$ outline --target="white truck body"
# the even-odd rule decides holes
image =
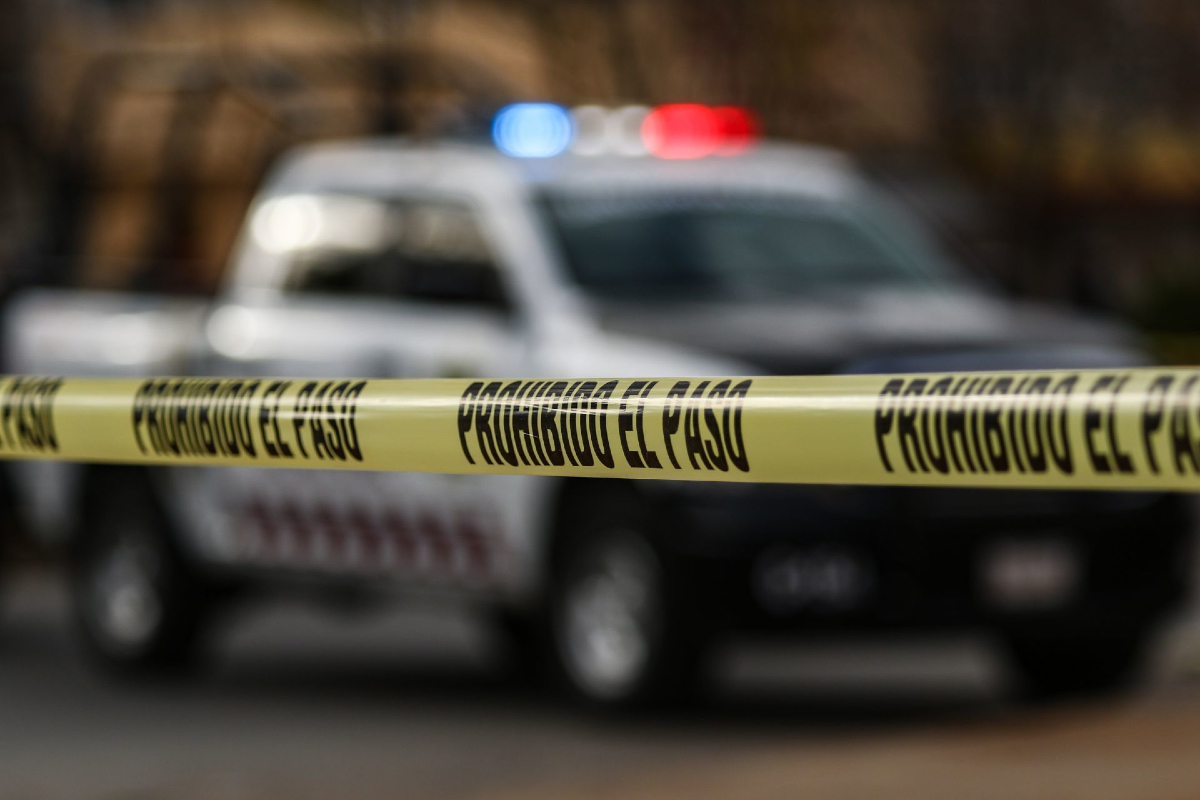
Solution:
[[[812,204],[853,217],[865,186],[846,159],[824,150],[767,144],[744,156],[678,163],[645,158],[564,156],[545,160],[512,160],[487,147],[381,141],[317,147],[296,152],[276,169],[253,204],[216,301],[94,292],[37,291],[18,298],[7,317],[5,365],[11,372],[109,376],[174,375],[415,378],[754,374],[760,366],[651,336],[629,336],[604,327],[589,296],[573,280],[537,206],[539,187],[628,194],[662,191],[759,196]],[[158,472],[166,506],[193,553],[209,564],[389,579],[403,586],[439,585],[518,598],[536,590],[556,484],[551,478],[181,468]],[[1013,328],[1046,325],[1036,312],[1016,321],[1012,309],[986,297],[951,293],[894,308],[886,295],[864,295],[859,310],[838,316],[823,308],[777,315],[772,336],[790,348],[828,348],[847,338],[888,341],[900,334],[926,342],[969,329],[968,338],[1011,337]],[[505,299],[504,308],[297,287],[312,268],[303,259],[311,252],[367,253],[410,235],[449,262],[467,257],[493,274]],[[25,514],[48,539],[62,539],[77,523],[79,466],[31,463],[14,469]],[[749,304],[727,321],[731,337],[767,312]],[[1112,332],[1083,326],[1074,339],[1101,344]]]

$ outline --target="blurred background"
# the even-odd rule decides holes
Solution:
[[[258,181],[277,155],[291,145],[325,139],[394,133],[441,134],[484,128],[496,108],[515,99],[543,99],[568,104],[738,103],[755,111],[767,136],[843,148],[923,214],[961,259],[1022,295],[1111,311],[1136,321],[1172,359],[1186,358],[1196,324],[1196,205],[1200,196],[1200,123],[1194,103],[1200,72],[1193,55],[1200,32],[1200,10],[1187,0],[1015,3],[858,0],[840,3],[623,2],[318,2],[184,2],[125,0],[4,3],[0,141],[3,263],[8,280],[110,287],[138,286],[211,293]]]
[[[0,289],[6,297],[32,286],[151,291],[202,297],[213,294],[259,182],[281,154],[298,144],[397,133],[422,138],[486,136],[495,111],[516,100],[606,105],[691,102],[752,108],[765,137],[842,149],[918,218],[964,266],[1012,296],[1118,317],[1136,328],[1150,353],[1167,364],[1196,364],[1200,348],[1200,5],[1190,0],[941,0],[801,0],[744,4],[715,0],[6,0],[0,3]],[[744,796],[947,797],[1192,797],[1198,784],[1200,627],[1188,619],[1173,628],[1154,664],[1151,688],[1130,703],[1024,709],[999,699],[996,674],[971,646],[909,642],[851,649],[815,646],[730,659],[731,687],[710,708],[678,716],[591,721],[492,670],[486,632],[461,619],[408,614],[353,622],[292,609],[251,619],[206,681],[181,687],[112,687],[76,664],[55,561],[35,546],[9,542],[16,564],[0,634],[0,795],[7,797],[303,797],[360,796],[585,797]]]

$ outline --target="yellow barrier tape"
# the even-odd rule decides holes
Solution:
[[[175,465],[210,465],[773,482],[947,486],[1188,490],[1200,488],[1200,370],[1139,369],[1111,371],[967,373],[933,375],[626,379],[400,380],[233,378],[155,378],[132,380],[14,376],[0,377],[0,458]]]

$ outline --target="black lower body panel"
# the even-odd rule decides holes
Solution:
[[[1034,634],[1064,630],[1086,633],[1146,627],[1180,605],[1188,590],[1191,540],[1190,498],[1182,495],[1039,491],[706,485],[675,488],[659,497],[660,527],[664,543],[684,575],[697,610],[730,629],[785,632],[914,628],[983,628]]]

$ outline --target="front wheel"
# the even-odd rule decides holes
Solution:
[[[85,526],[75,537],[70,550],[71,597],[74,614],[85,650],[100,666],[113,673],[145,675],[177,672],[194,664],[208,619],[208,597],[204,586],[173,537],[144,473],[119,471],[95,483],[85,504]]]
[[[617,488],[591,491],[567,509],[555,564],[549,611],[552,651],[560,674],[575,695],[600,707],[626,706],[689,696],[697,686],[704,667],[704,639],[678,588],[681,576],[665,552],[654,546],[649,512],[634,494]]]

